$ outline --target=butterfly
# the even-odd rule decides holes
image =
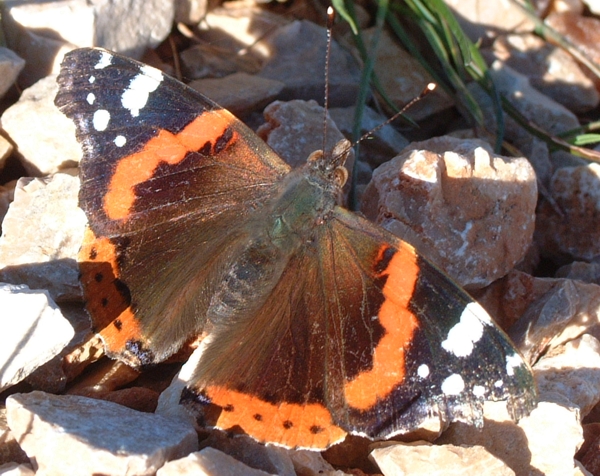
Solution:
[[[206,335],[205,350],[181,399],[201,406],[205,425],[250,436],[258,441],[293,448],[325,449],[352,434],[379,440],[416,429],[434,415],[444,422],[461,420],[481,426],[483,401],[504,399],[513,418],[524,417],[535,406],[536,392],[531,371],[511,342],[480,305],[409,244],[341,205],[349,143],[343,140],[329,154],[317,149],[300,168],[292,169],[249,128],[211,100],[156,69],[103,49],[85,48],[67,53],[62,64],[55,105],[74,122],[82,147],[80,205],[90,221],[78,259],[87,309],[109,355],[139,368],[164,361],[190,341]]]

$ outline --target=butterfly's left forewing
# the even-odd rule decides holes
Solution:
[[[88,216],[89,228],[79,256],[82,281],[88,309],[110,355],[122,358],[135,365],[159,362],[172,354],[187,340],[202,332],[212,289],[218,286],[238,249],[236,244],[246,239],[240,225],[276,191],[278,182],[290,168],[248,128],[228,112],[198,93],[156,69],[104,50],[87,48],[72,51],[66,55],[58,78],[59,90],[55,103],[76,125],[77,138],[82,144],[80,205]]]

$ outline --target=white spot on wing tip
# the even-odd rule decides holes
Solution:
[[[106,110],[97,110],[93,116],[93,126],[96,131],[103,131],[107,128],[110,118],[110,113]]]
[[[121,102],[124,108],[130,111],[133,118],[139,116],[140,110],[146,106],[150,93],[156,90],[159,86],[163,79],[163,74],[155,68],[144,66],[139,74],[132,79],[128,87],[123,93],[121,97]]]
[[[124,136],[120,135],[116,137],[115,136],[114,142],[117,147],[122,147],[124,146],[126,142],[126,138]]]
[[[460,321],[451,328],[446,339],[441,344],[444,349],[458,357],[467,357],[472,353],[474,346],[482,337],[484,330],[483,325],[491,322],[488,314],[477,302],[470,302],[464,309],[460,317]]]
[[[507,375],[510,376],[514,376],[514,369],[522,366],[524,363],[520,356],[517,354],[512,354],[514,355],[510,355],[506,356],[506,367]]]
[[[441,387],[442,392],[446,395],[458,395],[463,391],[465,386],[463,378],[458,374],[452,374],[443,381]]]
[[[101,54],[101,55],[99,60],[94,67],[96,69],[102,69],[108,66],[112,63],[112,60],[113,56],[109,53],[105,51],[104,50]]]
[[[93,93],[89,93],[86,98],[87,102],[91,105],[93,105],[95,101],[95,95]]]
[[[428,377],[430,373],[430,369],[429,368],[426,364],[423,364],[419,366],[417,370],[417,373],[420,378],[424,379]]]
[[[478,385],[474,385],[472,391],[474,396],[479,397],[484,397],[486,393],[486,391],[485,387]]]
[[[93,84],[94,83],[96,78],[94,77],[96,76],[91,75],[93,76],[90,76],[88,80],[90,84]]]

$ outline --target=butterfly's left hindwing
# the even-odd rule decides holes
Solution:
[[[530,370],[502,332],[490,319],[485,311],[435,267],[418,255],[412,247],[352,213],[336,207],[334,216],[316,232],[315,246],[304,248],[290,261],[279,282],[260,310],[248,317],[246,327],[235,323],[219,330],[206,351],[208,356],[192,380],[192,390],[206,406],[207,423],[223,429],[248,433],[258,440],[292,446],[324,448],[340,440],[348,433],[383,438],[415,429],[429,416],[438,415],[445,421],[461,420],[481,425],[483,400],[507,400],[511,413],[518,417],[528,414],[535,402],[535,388]],[[263,409],[256,414],[248,413],[247,407]],[[279,436],[269,441],[271,432]]]

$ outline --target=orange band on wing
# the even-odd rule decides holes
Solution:
[[[367,410],[373,407],[377,402],[385,397],[405,379],[405,353],[412,340],[415,331],[418,327],[418,322],[415,315],[408,309],[418,276],[419,269],[414,248],[404,243],[395,253],[381,275],[387,275],[387,280],[383,289],[384,301],[379,311],[378,318],[386,332],[374,350],[373,356],[372,369],[361,373],[354,379],[345,385],[345,395],[347,403],[352,407],[361,410]],[[387,245],[380,248],[378,261],[382,261],[384,253],[389,247]]]
[[[135,186],[152,178],[156,168],[161,162],[173,165],[183,160],[188,152],[200,150],[207,142],[211,144],[222,135],[234,120],[233,116],[229,117],[227,111],[207,111],[198,116],[177,135],[163,129],[145,145],[143,150],[124,158],[117,164],[115,172],[110,182],[104,201],[104,211],[111,220],[126,219],[135,201]]]
[[[119,278],[116,249],[109,239],[96,237],[91,228],[86,228],[82,245],[78,257],[81,276],[81,282],[85,292],[86,306],[96,328],[102,338],[109,353],[121,353],[129,340],[139,340],[141,333],[138,320],[134,316],[128,302],[118,288],[116,280]]]
[[[212,422],[208,411],[208,424],[217,428],[229,431],[241,431],[259,441],[278,444],[291,448],[300,447],[304,448],[323,449],[343,440],[347,433],[332,422],[331,413],[321,404],[292,404],[283,402],[276,404],[269,403],[254,396],[216,386],[210,386],[205,389],[206,395],[210,398],[211,402],[221,408]]]

